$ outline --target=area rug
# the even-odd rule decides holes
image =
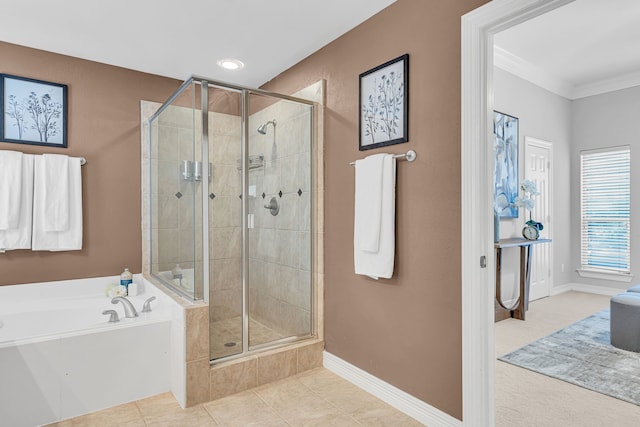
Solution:
[[[608,308],[503,356],[499,360],[521,367],[635,404],[640,406],[640,354],[619,349],[610,345],[610,314]]]

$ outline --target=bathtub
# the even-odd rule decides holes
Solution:
[[[35,426],[54,422],[165,392],[171,389],[170,355],[172,323],[175,316],[175,304],[167,295],[139,276],[134,278],[140,289],[140,295],[128,297],[139,313],[138,318],[125,318],[121,303],[114,306],[104,292],[108,284],[117,283],[119,277],[109,277],[0,287],[0,426]],[[101,312],[115,309],[121,319],[118,323],[108,323],[109,317]],[[150,313],[141,313],[143,302],[151,296],[155,296]]]

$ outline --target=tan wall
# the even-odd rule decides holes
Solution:
[[[83,189],[84,236],[82,250],[56,253],[18,250],[0,254],[0,285],[112,275],[118,275],[125,266],[134,272],[141,272],[140,157],[140,99],[162,102],[176,90],[180,82],[170,79],[0,42],[0,72],[68,85],[68,149],[62,149],[0,142],[0,149],[17,150],[27,153],[54,153],[85,157],[88,163],[82,167]]]
[[[460,226],[461,215],[460,198],[460,16],[482,4],[486,0],[399,0],[385,10],[268,83],[265,88],[283,93],[291,93],[319,79],[326,79],[325,150],[325,336],[326,350],[457,418],[462,418]],[[353,274],[354,171],[349,162],[377,152],[404,152],[409,149],[417,150],[418,158],[415,163],[398,162],[397,187],[397,226],[396,265],[393,279],[377,281]],[[376,150],[358,152],[358,74],[405,53],[410,55],[409,142]]]

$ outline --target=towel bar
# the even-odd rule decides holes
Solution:
[[[394,154],[393,156],[395,159],[406,160],[409,162],[411,162],[415,161],[417,157],[417,153],[413,150],[410,150],[405,153],[399,154]],[[349,163],[353,166],[355,165],[355,161]]]

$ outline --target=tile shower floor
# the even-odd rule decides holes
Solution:
[[[212,322],[210,330],[211,335],[210,340],[211,359],[217,359],[226,356],[238,353],[242,351],[242,318],[239,316]],[[253,346],[271,342],[285,337],[285,335],[277,332],[254,319],[250,319],[249,323],[250,345]]]
[[[280,426],[381,426],[406,427],[420,426],[421,424],[354,385],[323,368],[318,368],[289,378],[234,395],[186,409],[181,409],[171,394],[167,393],[57,423],[50,425],[59,427],[156,426],[178,427],[185,426],[257,426],[261,427]]]

